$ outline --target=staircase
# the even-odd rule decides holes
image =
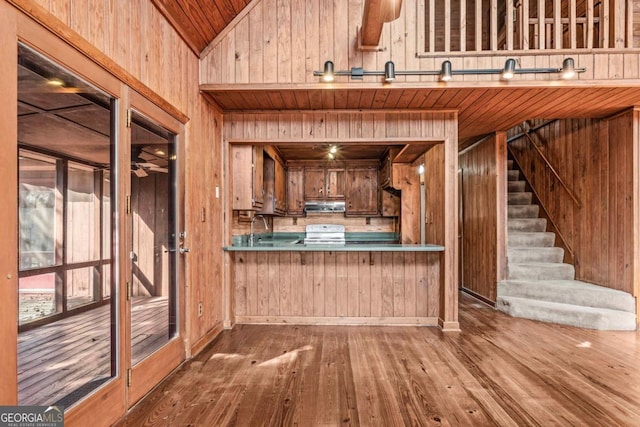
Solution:
[[[575,280],[575,266],[563,262],[564,250],[554,246],[556,233],[546,231],[546,219],[538,217],[540,207],[532,202],[532,193],[525,191],[525,181],[520,179],[520,172],[514,169],[513,161],[509,159],[508,184],[508,230],[507,235],[508,279],[498,283],[497,296],[497,308],[512,316],[591,329],[608,330],[636,330],[635,299],[628,293]]]

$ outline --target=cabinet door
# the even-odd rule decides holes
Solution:
[[[263,161],[264,157],[264,148],[262,145],[253,146],[253,203],[254,207],[261,207],[264,202],[264,193],[265,195],[263,172],[264,165]]]
[[[286,172],[284,166],[280,162],[276,160],[275,163],[275,187],[274,191],[275,203],[275,208],[276,212],[280,213],[284,213],[286,210],[287,195],[286,188]]]
[[[346,215],[350,215],[354,216],[361,215],[378,215],[378,170],[375,168],[348,168],[346,178]]]
[[[335,199],[344,200],[345,196],[345,169],[333,168],[327,168],[325,173],[326,183],[326,192],[325,194],[327,199]]]
[[[252,210],[254,206],[253,203],[253,151],[251,146],[231,146],[230,151],[232,162],[231,166],[232,172],[232,209],[237,210]]]
[[[325,200],[325,168],[310,168],[308,167],[304,169],[304,196],[305,200]]]
[[[286,184],[287,190],[287,214],[293,216],[302,215],[304,212],[304,169],[301,167],[289,167],[287,171],[287,180]]]

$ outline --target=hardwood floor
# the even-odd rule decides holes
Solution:
[[[67,406],[110,379],[111,365],[110,338],[110,306],[107,305],[40,327],[18,334],[18,375],[19,401],[20,405],[46,405],[57,404]],[[167,299],[163,297],[142,298],[135,298],[132,308],[132,324],[135,325],[132,335],[132,351],[134,364],[168,341],[166,330],[168,322]]]
[[[396,426],[409,425],[432,426],[492,426],[584,425],[637,426],[640,419],[640,334],[636,332],[601,332],[547,324],[509,317],[462,294],[460,301],[461,333],[444,334],[434,327],[311,326],[239,325],[232,330],[224,332],[206,349],[169,378],[130,412],[117,426],[173,426],[340,425]]]

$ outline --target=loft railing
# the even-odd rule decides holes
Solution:
[[[547,50],[584,50],[614,48],[634,48],[633,27],[633,5],[639,0],[418,0],[418,51],[426,55],[442,53]]]

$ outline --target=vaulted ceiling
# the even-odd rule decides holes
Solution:
[[[198,55],[208,46],[210,42],[228,26],[243,10],[252,0],[151,0],[158,9],[172,25],[193,51]]]

